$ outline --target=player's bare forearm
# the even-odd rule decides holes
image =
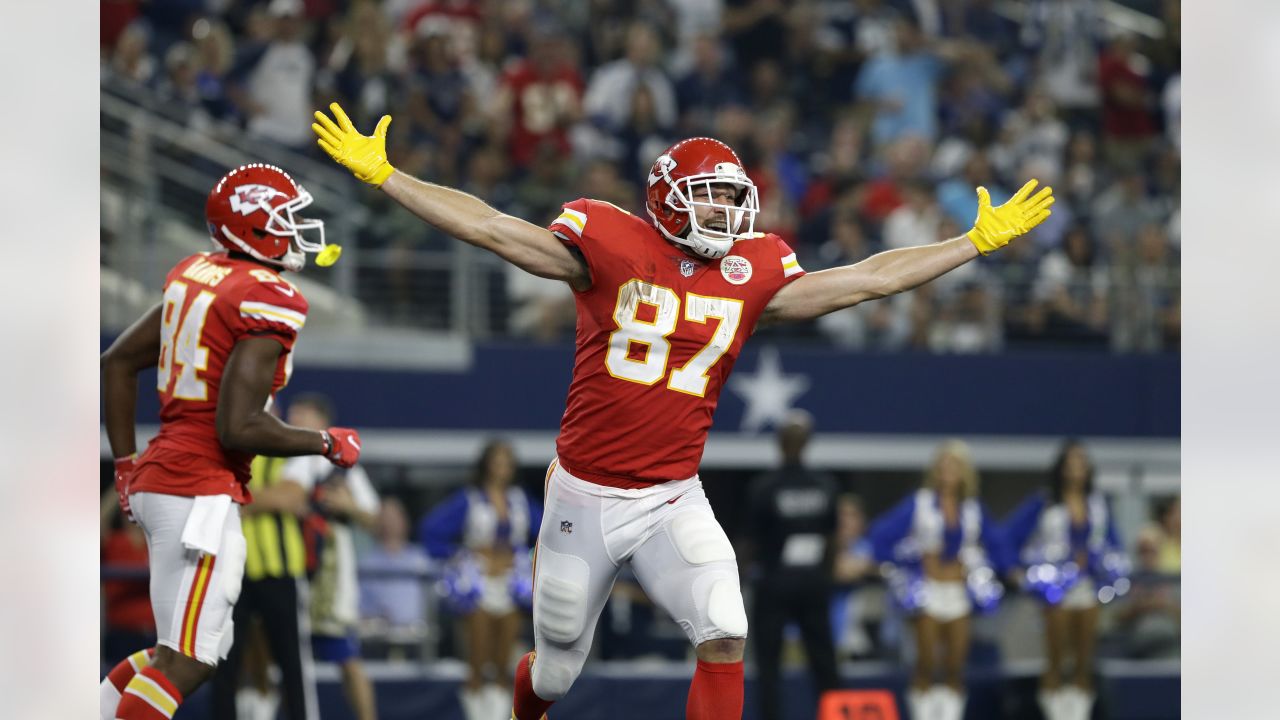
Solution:
[[[157,365],[160,349],[160,331],[162,306],[156,305],[120,335],[100,358],[104,419],[110,446],[114,457],[118,458],[130,456],[136,452],[136,436],[135,421],[138,386],[137,376],[140,370]]]
[[[224,447],[237,451],[277,457],[324,454],[324,441],[322,432],[288,425],[265,410],[273,385],[277,364],[284,347],[277,341],[268,337],[254,337],[237,342],[227,362],[220,388],[215,421],[219,440]]]
[[[962,236],[935,244],[885,251],[852,265],[807,274],[784,287],[772,298],[762,318],[764,322],[791,322],[808,320],[869,300],[878,299],[913,289],[977,257],[979,253],[967,237]]]
[[[584,264],[548,230],[518,218],[500,212],[476,197],[458,190],[422,181],[397,170],[380,186],[387,194],[427,223],[469,244],[491,251],[525,271],[538,276],[567,282],[576,289],[582,290],[589,286],[589,278]]]

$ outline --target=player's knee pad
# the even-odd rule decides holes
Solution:
[[[552,551],[540,546],[537,557],[538,571],[534,596],[533,615],[535,630],[543,637],[553,642],[565,644],[575,642],[583,632],[586,620],[587,590],[590,572],[588,564],[581,558]]]
[[[713,582],[707,595],[707,615],[709,623],[707,639],[730,637],[737,638],[746,638],[748,626],[744,603],[736,578],[719,578]]]
[[[555,702],[563,698],[580,673],[585,663],[586,652],[578,650],[569,650],[552,647],[544,647],[538,652],[532,668],[531,683],[535,694],[543,700]]]
[[[677,551],[686,564],[699,565],[720,561],[736,561],[736,556],[734,550],[723,529],[710,512],[691,511],[681,513],[672,518],[669,531]]]

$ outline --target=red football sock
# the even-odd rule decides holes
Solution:
[[[148,666],[132,678],[127,685],[116,711],[116,720],[170,720],[183,700],[182,695],[165,676],[153,667]]]
[[[123,693],[126,686],[135,674],[146,668],[154,657],[155,647],[135,652],[119,663],[108,673],[107,679],[118,692]]]
[[[686,720],[740,720],[742,716],[744,691],[743,661],[728,663],[714,663],[698,660],[697,667],[690,689],[686,709]]]
[[[154,654],[154,648],[149,648],[134,653],[116,665],[100,683],[100,720],[114,720],[116,716],[116,710],[125,687],[136,673],[149,665]]]
[[[545,714],[554,702],[541,699],[535,694],[532,687],[531,670],[530,665],[534,652],[524,654],[517,665],[514,684],[513,713],[515,720],[544,720]]]

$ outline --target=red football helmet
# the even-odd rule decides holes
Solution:
[[[312,203],[312,196],[279,167],[261,163],[252,163],[235,168],[217,182],[209,194],[206,205],[206,221],[213,241],[229,250],[246,253],[260,260],[281,266],[292,271],[299,271],[305,263],[305,252],[318,252],[325,247],[323,221],[314,219],[300,219],[295,213]],[[318,231],[318,239],[312,240],[302,237],[303,230]]]
[[[727,254],[735,241],[752,235],[759,204],[756,187],[743,169],[736,153],[726,144],[712,138],[696,137],[678,142],[657,158],[648,176],[646,208],[659,231],[669,240],[687,246],[696,254],[711,259],[719,259]],[[723,229],[710,229],[698,221],[696,213],[698,207],[713,208],[724,216]],[[736,189],[735,206],[712,202],[712,185],[729,185]],[[706,199],[693,200],[696,189],[705,189]]]

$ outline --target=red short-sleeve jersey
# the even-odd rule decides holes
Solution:
[[[548,228],[567,244],[581,252],[589,268],[592,284],[586,292],[576,293],[577,317],[575,367],[557,445],[559,460],[571,473],[598,483],[628,487],[688,478],[696,474],[718,397],[743,345],[775,292],[804,273],[790,248],[774,234],[761,234],[736,242],[728,255],[717,262],[695,258],[661,236],[649,222],[605,202],[581,199],[564,205],[562,213]]]
[[[551,142],[563,157],[570,153],[568,121],[580,103],[584,88],[583,80],[575,68],[564,63],[543,72],[527,61],[519,61],[505,70],[500,82],[512,96],[512,128],[509,147],[512,159],[518,166],[525,167],[532,161],[539,146],[545,142]]]
[[[307,316],[308,304],[300,291],[274,270],[252,261],[233,258],[224,253],[199,253],[180,261],[169,273],[164,286],[160,354],[157,369],[157,388],[161,404],[161,429],[138,460],[138,468],[130,484],[131,492],[146,491],[187,496],[229,494],[239,502],[249,502],[247,486],[253,455],[224,448],[218,440],[215,423],[217,402],[224,368],[237,341],[249,337],[268,337],[284,346],[276,371],[271,395],[286,384],[291,368],[291,350]]]

